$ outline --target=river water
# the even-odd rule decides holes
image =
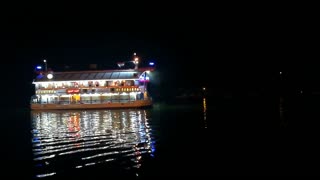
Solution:
[[[192,103],[155,103],[152,108],[140,109],[88,110],[40,111],[34,111],[19,109],[10,112],[8,117],[3,117],[4,121],[1,130],[3,134],[1,153],[3,166],[15,171],[7,171],[10,177],[21,176],[25,179],[59,179],[63,177],[82,177],[100,179],[115,177],[129,177],[135,179],[153,176],[177,176],[256,175],[312,175],[317,174],[317,160],[319,160],[317,141],[319,137],[318,124],[320,106],[315,104],[318,100],[289,99],[283,98],[279,103],[280,120],[270,115],[272,110],[265,99],[253,98],[241,98],[236,100],[204,98]]]

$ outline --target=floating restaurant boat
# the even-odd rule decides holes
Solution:
[[[60,72],[46,71],[39,74],[33,82],[35,86],[35,95],[32,96],[31,101],[31,109],[36,110],[47,110],[70,109],[86,109],[131,108],[135,108],[152,106],[152,99],[149,95],[147,88],[149,81],[149,74],[153,69],[152,67],[146,68],[137,68],[137,64],[135,69],[129,69],[125,70],[121,69],[111,70],[101,70],[79,71]]]

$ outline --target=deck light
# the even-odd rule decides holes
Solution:
[[[47,75],[48,80],[49,79],[52,79],[53,77],[53,75],[51,73]]]

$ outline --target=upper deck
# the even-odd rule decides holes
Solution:
[[[46,73],[41,73],[35,78],[34,82],[42,82],[63,81],[72,81],[93,80],[130,80],[139,79],[140,75],[145,71],[131,70],[101,70],[97,71],[78,71],[60,72],[56,72],[50,71]],[[51,79],[46,75],[51,74],[53,74],[52,75]]]

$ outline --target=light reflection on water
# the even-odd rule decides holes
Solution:
[[[101,110],[79,111],[32,111],[32,140],[36,177],[42,177],[51,176],[73,169],[85,168],[87,166],[92,166],[109,163],[116,161],[126,165],[121,167],[132,170],[140,167],[142,158],[146,156],[153,156],[155,149],[154,139],[151,134],[151,129],[148,117],[148,110]]]
[[[286,127],[288,126],[288,122],[287,117],[286,119],[284,114],[285,112],[284,102],[284,98],[280,97],[279,109],[280,115],[280,127]]]
[[[203,97],[203,111],[204,123],[204,127],[207,128],[207,108],[206,97]]]

